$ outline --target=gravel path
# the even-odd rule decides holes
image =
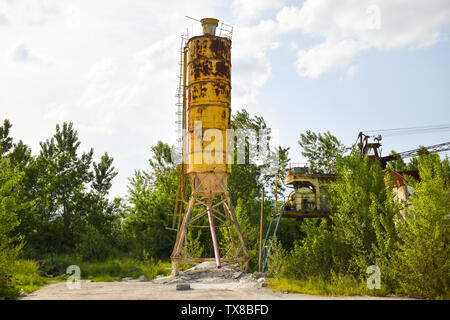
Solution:
[[[323,296],[274,292],[266,287],[267,282],[262,274],[250,274],[234,269],[230,266],[226,266],[221,269],[216,269],[213,264],[207,262],[181,273],[177,276],[159,277],[151,281],[143,281],[129,280],[117,282],[93,282],[82,280],[80,289],[69,289],[64,281],[48,285],[26,296],[19,298],[23,300],[121,300],[242,300],[312,300],[361,299],[369,299],[373,300],[384,299],[405,299],[403,298],[392,298],[364,296],[327,297]],[[178,284],[190,284],[190,290],[175,290]]]

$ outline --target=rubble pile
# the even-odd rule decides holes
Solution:
[[[219,270],[216,266],[215,262],[204,262],[184,271],[180,271],[178,275],[174,276],[159,276],[151,282],[158,284],[173,284],[196,283],[217,283],[236,282],[244,284],[254,285],[258,287],[263,287],[267,285],[267,281],[265,279],[266,274],[260,273],[250,273],[244,272],[237,267],[230,265],[224,265]]]

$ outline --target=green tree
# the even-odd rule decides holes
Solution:
[[[267,148],[267,144],[271,139],[271,130],[267,125],[262,117],[256,116],[253,117],[244,109],[237,112],[233,117],[231,123],[232,129],[248,135],[245,141],[245,148],[244,163],[238,163],[237,149],[233,150],[234,154],[234,161],[232,167],[231,175],[228,182],[229,191],[234,205],[237,205],[238,198],[258,197],[261,193],[261,188],[265,186],[266,191],[271,190],[273,195],[275,192],[275,174],[281,182],[286,173],[289,160],[289,148],[284,148],[277,146],[275,150],[266,151],[265,155],[265,159],[272,159],[276,161],[265,163],[257,163],[254,158],[251,158],[253,154],[250,150],[256,150],[257,153],[260,149]],[[283,183],[279,183],[278,194],[282,196],[284,189]],[[264,136],[264,140],[260,141],[262,136]]]
[[[306,279],[310,277],[319,277],[326,280],[330,279],[333,274],[343,274],[347,272],[349,261],[351,257],[351,247],[347,244],[343,242],[338,233],[334,232],[330,232],[330,228],[326,223],[324,219],[307,219],[301,225],[301,231],[306,235],[303,239],[296,241],[294,247],[290,250],[289,255],[285,261],[285,276],[298,279]]]
[[[13,296],[17,295],[17,291],[14,287],[13,282],[14,264],[18,256],[23,245],[23,237],[14,233],[15,229],[19,224],[17,213],[25,204],[20,203],[19,198],[19,190],[20,182],[23,176],[23,172],[17,171],[17,169],[11,166],[9,159],[0,156],[0,296]],[[3,149],[0,144],[0,151]]]
[[[18,207],[15,213],[16,213],[19,223],[14,229],[17,234],[27,235],[27,242],[23,242],[24,246],[22,253],[27,252],[29,240],[28,235],[34,232],[35,228],[33,210],[36,188],[36,178],[39,173],[35,165],[35,160],[31,153],[31,149],[21,141],[14,143],[13,138],[9,136],[11,131],[12,125],[8,120],[4,120],[4,125],[0,128],[1,146],[9,152],[2,152],[4,158],[8,160],[9,166],[22,173],[20,183],[17,187],[17,203],[26,204]]]
[[[231,175],[228,181],[228,187],[241,230],[243,234],[247,249],[252,257],[252,266],[256,266],[256,260],[258,256],[259,242],[259,234],[261,195],[262,188],[265,187],[265,197],[266,199],[264,208],[265,226],[268,226],[268,220],[274,212],[275,176],[278,175],[278,198],[281,200],[284,189],[283,180],[286,173],[289,160],[289,148],[283,148],[280,146],[276,146],[275,150],[268,150],[264,157],[276,159],[276,161],[259,163],[251,159],[251,149],[258,151],[263,148],[267,147],[267,143],[271,141],[271,130],[267,125],[262,117],[256,116],[252,117],[245,109],[238,111],[231,121],[231,126],[233,130],[246,133],[244,163],[237,163],[238,158],[237,149],[234,150],[234,161],[232,165]],[[288,239],[291,235],[290,243],[298,234],[287,232],[284,234]],[[283,223],[282,229],[287,226]],[[224,235],[225,241],[228,241],[226,236]]]
[[[423,154],[418,157],[418,166],[420,178],[420,182],[409,180],[409,184],[414,188],[414,194],[410,197],[411,205],[407,208],[404,222],[399,226],[401,242],[397,253],[391,265],[395,273],[397,284],[403,293],[431,297],[450,297],[450,227],[449,223],[450,215],[450,185],[449,176],[450,170],[448,158],[441,162],[437,154],[428,155]]]
[[[351,259],[348,266],[348,271],[363,278],[367,267],[375,264],[383,270],[387,261],[393,254],[398,239],[394,221],[399,212],[400,206],[395,202],[389,177],[385,175],[378,163],[370,164],[367,155],[362,159],[360,151],[355,151],[338,163],[336,181],[329,184],[329,191],[330,207],[332,212],[333,232],[337,233],[342,242],[351,249]]]
[[[13,138],[9,136],[10,130],[12,126],[12,125],[8,119],[5,119],[3,125],[4,126],[0,126],[0,138],[1,152],[0,156],[1,156],[8,153],[12,147]]]
[[[36,169],[39,173],[36,183],[36,204],[34,208],[37,232],[32,237],[37,251],[43,253],[53,253],[64,252],[73,248],[83,231],[84,220],[88,212],[82,210],[85,199],[86,186],[92,179],[92,173],[89,171],[93,153],[93,149],[78,156],[78,150],[80,143],[77,132],[73,128],[73,123],[63,123],[62,127],[56,124],[56,134],[50,139],[40,143],[41,147],[40,153],[36,160]]]
[[[323,134],[312,132],[308,130],[300,135],[300,139],[298,142],[300,146],[303,150],[301,154],[308,159],[311,171],[317,173],[334,173],[337,160],[342,157],[347,148],[334,136],[328,131]]]
[[[150,167],[150,171],[142,170],[137,170],[132,178],[129,179],[128,194],[128,199],[131,205],[129,209],[130,214],[127,218],[126,225],[126,229],[128,233],[133,240],[133,246],[132,250],[139,256],[144,250],[152,256],[162,257],[166,257],[170,254],[174,241],[174,235],[166,230],[168,217],[168,213],[173,212],[173,203],[176,196],[178,177],[176,174],[176,165],[172,158],[172,147],[160,141],[156,145],[151,148],[152,156],[149,161]]]
[[[122,198],[116,198],[111,202],[107,197],[114,178],[118,173],[114,170],[112,157],[105,153],[101,158],[99,163],[93,162],[93,177],[91,185],[91,192],[86,192],[77,194],[80,198],[75,201],[78,203],[77,210],[87,213],[84,219],[83,233],[79,241],[76,246],[76,250],[81,256],[83,260],[103,260],[118,254],[119,249],[124,250],[126,246],[122,232],[122,221],[125,208]]]
[[[97,164],[96,162],[93,163],[94,171],[94,178],[92,184],[92,188],[96,193],[96,195],[100,201],[107,195],[112,185],[112,181],[117,174],[119,173],[113,170],[116,169],[112,165],[114,158],[110,157],[107,152],[101,157],[101,161]]]
[[[407,165],[402,158],[398,157],[397,157],[393,160],[388,162],[386,168],[397,172],[402,172],[407,170]],[[393,149],[391,152],[391,155],[397,155],[397,154]]]

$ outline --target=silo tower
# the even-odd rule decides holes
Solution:
[[[179,263],[194,263],[206,261],[216,261],[217,268],[221,268],[222,263],[233,264],[239,263],[248,268],[249,257],[227,189],[227,181],[231,171],[231,158],[233,153],[229,146],[231,145],[230,137],[231,69],[231,36],[215,35],[219,20],[212,18],[205,18],[200,21],[203,29],[203,35],[190,37],[183,49],[184,56],[183,61],[183,104],[188,106],[183,108],[183,128],[187,128],[183,138],[182,174],[189,177],[192,192],[178,226],[176,242],[171,256],[172,262],[172,273],[177,275]],[[189,228],[205,228],[209,229],[214,250],[214,257],[207,258],[190,256],[187,238]],[[217,237],[216,228],[224,228],[225,232],[220,232],[223,238],[219,246]]]

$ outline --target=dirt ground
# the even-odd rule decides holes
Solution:
[[[401,298],[392,298],[365,296],[328,297],[323,296],[274,292],[266,287],[267,281],[263,275],[245,273],[231,267],[225,267],[217,270],[212,263],[203,263],[176,276],[159,277],[151,281],[126,280],[118,282],[93,282],[82,280],[80,289],[69,289],[65,281],[48,285],[26,296],[19,298],[23,300],[280,300],[319,300],[326,299],[330,300],[343,299],[368,299],[372,300],[385,299],[403,299]],[[190,290],[175,290],[178,284],[190,284]]]

